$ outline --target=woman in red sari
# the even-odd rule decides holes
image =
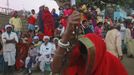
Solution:
[[[68,22],[67,28],[62,38],[59,42],[58,45],[59,45],[56,51],[54,56],[53,63],[51,65],[53,73],[61,73],[63,75],[128,75],[128,74],[125,69],[121,63],[119,59],[118,59],[114,56],[108,52],[107,53],[106,46],[104,40],[103,40],[95,34],[88,34],[83,36],[78,39],[74,37],[73,38],[74,34],[71,34],[75,27],[79,22],[80,17],[78,12],[73,12],[73,14],[69,17]],[[69,47],[69,42],[67,42],[71,40],[72,39],[77,41],[74,41],[72,47],[72,51],[70,48],[69,51],[70,51],[68,54],[68,49],[65,49]]]
[[[54,24],[54,18],[47,7],[46,7],[44,11],[43,17],[44,27],[44,35],[52,37],[53,35],[54,37],[54,28],[55,30],[54,26],[55,22]]]
[[[20,69],[24,68],[25,64],[25,60],[27,56],[28,52],[29,46],[27,42],[28,42],[28,40],[24,34],[23,36],[24,36],[23,38],[22,36],[20,41],[17,45],[17,52],[16,65],[16,70],[20,70]]]

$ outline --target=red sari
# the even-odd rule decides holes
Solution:
[[[128,74],[124,67],[121,63],[119,59],[118,59],[114,56],[108,52],[106,50],[106,46],[104,42],[101,38],[94,34],[89,34],[85,35],[82,39],[79,40],[86,46],[87,52],[87,59],[85,60],[82,56],[80,52],[80,49],[84,49],[80,47],[82,46],[78,44],[75,48],[74,46],[74,48],[69,59],[69,63],[68,67],[65,68],[63,72],[63,75],[128,75]]]
[[[54,26],[55,22],[54,24],[54,18],[51,13],[47,10],[45,10],[43,15],[44,29],[44,35],[50,36],[54,36],[54,28],[55,30]]]
[[[29,47],[28,48],[28,44],[23,43],[19,43],[17,44],[17,48],[18,52],[17,50],[18,55],[17,53],[16,64],[16,69],[18,70],[22,68],[24,68],[25,62],[25,60],[27,56]]]

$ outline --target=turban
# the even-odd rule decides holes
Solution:
[[[34,36],[33,40],[34,39],[39,39],[39,37],[38,36]]]
[[[13,28],[12,25],[6,25],[5,28],[6,29],[10,27],[11,28]]]

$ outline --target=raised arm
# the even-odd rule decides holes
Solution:
[[[75,11],[72,13],[73,14],[69,16],[68,19],[68,24],[66,29],[63,35],[61,40],[59,41],[60,43],[60,45],[65,46],[67,46],[69,42],[70,38],[71,40],[73,36],[73,33],[72,33],[77,25],[78,25],[80,20],[80,16],[79,12]],[[51,63],[52,72],[54,73],[58,73],[61,71],[63,64],[62,66],[64,57],[66,50],[67,49],[60,46],[58,46],[57,50],[55,52],[54,58],[52,64]]]

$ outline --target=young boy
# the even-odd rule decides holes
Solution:
[[[38,59],[36,59],[38,55],[38,51],[37,48],[35,48],[33,43],[31,43],[29,48],[28,55],[25,62],[25,68],[27,69],[28,73],[28,75],[31,75],[32,72],[31,71],[33,67],[36,63],[37,61],[36,60]]]

